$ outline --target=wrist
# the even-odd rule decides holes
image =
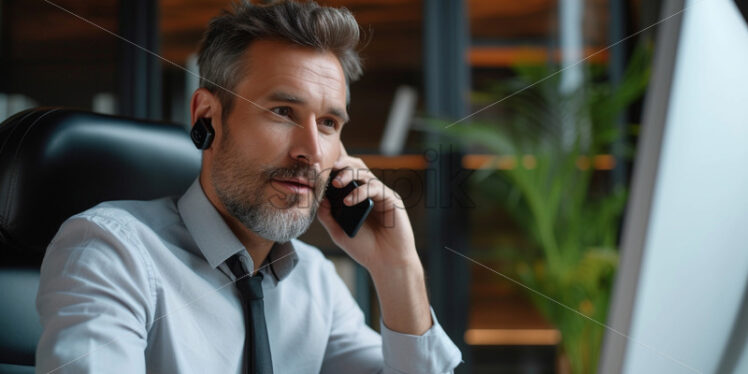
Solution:
[[[424,270],[419,258],[417,256],[413,259],[407,259],[397,263],[381,263],[372,265],[367,268],[368,271],[374,281],[380,280],[391,279],[404,280],[408,278],[424,279]]]
[[[379,269],[375,272],[370,271],[373,284],[381,300],[384,295],[392,296],[398,295],[398,298],[403,298],[408,299],[419,293],[423,290],[425,291],[425,277],[424,270],[419,261],[417,264],[412,264],[401,267],[392,267]]]
[[[430,314],[428,297],[425,285],[425,278],[423,268],[419,262],[415,264],[411,264],[401,267],[393,267],[382,269],[375,273],[370,273],[378,296],[383,322],[388,329],[404,334],[423,335],[433,324]]]

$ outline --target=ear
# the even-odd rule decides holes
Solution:
[[[211,118],[214,127],[220,125],[220,117],[221,107],[220,102],[216,96],[205,88],[199,88],[193,93],[190,104],[191,118],[190,124],[194,125],[198,118]]]

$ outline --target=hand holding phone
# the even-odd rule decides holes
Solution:
[[[361,158],[349,156],[340,142],[340,156],[332,166],[330,181],[336,181],[334,185],[327,184],[326,197],[320,203],[318,218],[336,245],[367,270],[376,287],[382,313],[382,318],[389,327],[398,325],[398,331],[421,335],[432,325],[424,279],[423,267],[417,252],[412,227],[402,199],[397,193],[380,181]],[[342,202],[349,197],[355,205],[347,206]]]
[[[341,143],[340,157],[332,166],[329,181],[335,181],[326,192],[326,198],[320,202],[318,218],[329,234],[334,243],[370,272],[373,277],[384,277],[395,268],[403,269],[407,268],[416,272],[423,270],[415,246],[415,239],[410,221],[402,200],[398,194],[378,179],[361,158],[349,156]],[[343,201],[349,198],[354,202],[349,206],[344,205]]]
[[[353,206],[347,206],[343,203],[343,199],[352,191],[360,185],[354,180],[342,188],[338,188],[332,185],[332,181],[340,170],[336,170],[331,172],[325,195],[330,202],[331,208],[331,215],[349,237],[353,238],[360,229],[373,207],[374,203],[370,197]]]

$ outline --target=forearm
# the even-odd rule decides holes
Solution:
[[[400,268],[387,268],[370,272],[377,292],[384,324],[391,330],[406,334],[421,335],[430,329],[433,324],[424,278],[424,271],[419,261],[410,265]]]

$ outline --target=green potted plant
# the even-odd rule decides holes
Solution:
[[[617,244],[620,221],[626,201],[626,186],[604,182],[594,164],[618,162],[609,156],[615,141],[625,134],[618,132],[617,117],[632,103],[642,96],[649,79],[649,48],[639,47],[633,53],[621,82],[616,88],[605,80],[603,67],[587,66],[584,82],[573,92],[561,93],[558,70],[549,66],[520,66],[515,69],[515,77],[496,85],[490,91],[474,94],[474,101],[484,105],[500,101],[494,109],[496,120],[473,120],[450,125],[442,121],[433,125],[445,135],[464,142],[468,148],[478,148],[500,157],[504,165],[483,172],[477,189],[486,193],[506,210],[519,227],[524,228],[524,238],[535,250],[497,249],[496,253],[511,253],[513,266],[509,270],[515,278],[534,291],[528,293],[537,308],[562,334],[561,350],[574,374],[595,373],[607,315],[612,283],[618,262]]]

